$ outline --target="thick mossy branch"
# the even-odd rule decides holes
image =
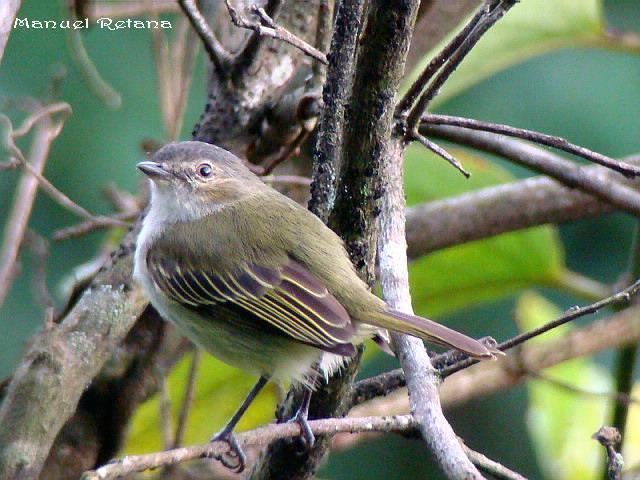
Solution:
[[[35,478],[41,470],[56,436],[64,424],[74,413],[81,395],[125,336],[147,304],[137,290],[124,289],[130,275],[130,262],[116,262],[110,270],[98,275],[95,286],[86,290],[61,324],[49,326],[34,338],[20,365],[13,376],[0,410],[0,479]]]

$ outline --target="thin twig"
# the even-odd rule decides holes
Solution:
[[[417,100],[419,95],[426,87],[437,71],[441,69],[451,56],[461,45],[475,28],[485,13],[484,9],[479,9],[476,13],[468,22],[465,26],[429,63],[398,104],[396,111],[396,115],[402,118],[408,115],[411,108]]]
[[[252,13],[259,17],[263,24],[255,21],[251,21],[239,14],[237,10],[231,5],[230,0],[225,0],[226,6],[232,21],[238,27],[253,30],[257,35],[269,37],[282,41],[291,45],[300,50],[307,55],[319,61],[324,64],[328,64],[326,56],[321,52],[300,38],[294,35],[286,29],[276,24],[263,8],[255,6],[251,6]]]
[[[72,29],[67,30],[67,36],[70,54],[76,65],[80,71],[90,91],[111,109],[116,109],[120,107],[122,103],[122,95],[112,87],[99,72],[95,64],[89,55],[85,47],[80,30]],[[74,20],[77,18],[72,15]]]
[[[505,351],[522,344],[531,339],[541,335],[559,326],[567,323],[576,319],[596,312],[605,307],[613,305],[627,305],[631,300],[640,290],[640,280],[636,280],[633,284],[617,293],[599,301],[583,307],[573,307],[568,310],[566,314],[537,328],[514,337],[504,342],[500,343],[497,347],[500,351]],[[479,362],[474,359],[466,359],[444,368],[440,372],[443,378]]]
[[[596,175],[586,166],[581,166],[530,143],[486,132],[476,131],[459,127],[439,125],[424,125],[420,127],[420,132],[431,137],[436,137],[495,154],[551,177],[571,188],[575,188],[595,196],[633,215],[640,216],[640,193],[624,183],[603,175]]]
[[[465,170],[461,163],[445,150],[434,142],[428,139],[424,136],[417,132],[412,133],[412,137],[428,149],[442,158],[450,164],[455,168],[463,175],[468,178],[472,175]]]
[[[611,346],[612,340],[609,335],[604,335],[601,331],[607,331],[624,338],[618,338],[619,344],[625,344],[637,337],[637,332],[633,335],[628,331],[637,327],[626,327],[623,323],[627,320],[622,316],[618,318],[612,318],[581,330],[578,330],[555,342],[560,346],[542,345],[539,349],[543,351],[555,351],[557,355],[555,359],[550,359],[548,354],[530,354],[534,358],[540,358],[542,362],[527,363],[521,359],[517,373],[510,369],[505,375],[514,377],[507,384],[516,383],[517,378],[524,377],[529,373],[536,372],[560,362],[578,356],[582,356]],[[496,348],[505,351],[562,324],[588,314],[593,313],[607,306],[628,304],[631,298],[640,291],[640,280],[629,287],[609,297],[585,307],[570,309],[569,313],[539,328],[515,337],[501,344]],[[351,398],[352,405],[356,405],[374,398],[386,395],[406,385],[406,381],[402,369],[396,369],[358,382],[353,386]],[[438,370],[440,375],[444,378],[479,362],[472,359],[465,359]],[[594,346],[593,342],[581,349],[576,344],[577,340],[569,340],[578,337],[582,338],[588,336],[595,338],[600,344]],[[448,353],[432,357],[431,363],[438,364],[442,358],[446,358]],[[626,310],[632,317],[638,314],[634,311]],[[585,333],[591,330],[598,330],[592,335]],[[505,360],[496,362],[487,362],[491,365],[503,362]],[[561,352],[564,347],[568,352]],[[463,381],[473,383],[469,379]],[[528,347],[534,349],[539,347]]]
[[[527,375],[535,379],[571,393],[578,395],[612,400],[617,404],[628,406],[632,404],[640,405],[640,398],[633,397],[629,394],[618,392],[598,392],[587,390],[583,388],[575,386],[558,379],[551,377],[540,372],[527,370]]]
[[[25,234],[24,239],[24,243],[29,249],[33,259],[32,264],[32,279],[34,295],[38,302],[47,310],[53,307],[53,302],[52,297],[47,286],[47,270],[46,266],[49,255],[49,244],[47,240],[32,230],[28,230]]]
[[[311,179],[308,177],[293,175],[269,175],[261,178],[265,183],[281,183],[299,185],[307,186],[311,185]]]
[[[115,462],[85,473],[81,480],[103,480],[112,479],[132,473],[172,465],[199,458],[219,458],[228,451],[228,445],[224,442],[215,442],[186,448],[180,448],[147,455],[127,456]],[[384,417],[336,418],[317,420],[310,420],[309,425],[314,435],[319,436],[325,435],[330,436],[340,433],[389,432],[405,433],[415,430],[415,423],[410,415]],[[295,437],[300,434],[300,427],[295,423],[282,423],[270,425],[236,435],[241,447],[256,446],[262,447],[278,439]]]
[[[408,115],[407,120],[407,132],[411,133],[415,131],[418,125],[420,118],[425,112],[429,104],[438,93],[442,86],[469,52],[492,25],[496,23],[516,2],[516,0],[487,0],[480,10],[482,14],[479,18],[473,17],[472,21],[477,23],[470,29],[467,36],[451,54],[447,60],[422,94],[413,108]]]
[[[24,237],[37,192],[40,174],[44,169],[51,145],[61,128],[65,117],[71,112],[68,104],[58,103],[39,108],[32,114],[26,118],[18,129],[13,130],[13,125],[9,118],[0,114],[0,123],[4,124],[6,129],[3,143],[11,155],[10,164],[27,167],[18,184],[13,207],[7,219],[0,257],[0,306],[4,303],[15,274],[15,267],[20,246]],[[15,143],[17,137],[24,135],[36,124],[36,130],[27,160]],[[51,116],[56,113],[60,113],[64,116],[57,124],[52,122]]]
[[[527,480],[525,477],[518,473],[509,469],[503,465],[468,447],[461,440],[462,447],[466,455],[479,470],[490,475],[499,480]]]
[[[81,217],[89,219],[96,219],[94,215],[73,201],[59,190],[40,173],[40,169],[33,166],[25,158],[22,152],[15,143],[16,138],[23,135],[39,120],[57,113],[62,116],[58,123],[53,124],[44,132],[42,141],[50,144],[60,133],[65,120],[72,110],[67,103],[57,103],[45,107],[41,110],[36,111],[33,115],[27,118],[19,128],[14,130],[11,120],[5,114],[0,114],[0,123],[4,124],[6,131],[4,139],[4,145],[11,154],[10,167],[20,166],[36,179],[43,191],[64,208]]]
[[[195,389],[197,374],[200,363],[201,356],[201,352],[199,349],[195,349],[192,356],[187,382],[176,428],[172,448],[178,448],[182,444],[189,414],[193,400]]]
[[[113,182],[109,182],[103,189],[103,194],[116,210],[123,213],[128,212],[138,212],[141,208],[139,197],[126,191],[120,190]]]
[[[447,125],[494,133],[517,138],[558,149],[580,157],[590,162],[598,164],[620,173],[628,178],[634,178],[640,175],[640,167],[622,162],[580,146],[571,143],[563,138],[525,129],[499,124],[461,117],[433,114],[427,113],[421,117],[421,122],[434,125]]]
[[[99,216],[72,226],[66,227],[55,231],[52,236],[53,240],[60,241],[78,237],[94,231],[106,228],[121,227],[130,227],[132,219],[136,218],[140,211],[135,211],[118,213],[111,216]]]
[[[298,154],[300,148],[311,132],[303,128],[293,141],[286,145],[278,155],[267,163],[262,169],[261,175],[269,175],[279,165],[285,162],[293,156]]]
[[[163,448],[166,450],[172,447],[172,439],[171,402],[169,394],[168,381],[166,376],[162,375],[158,380],[159,390],[159,414]]]
[[[232,56],[221,44],[209,26],[206,20],[197,7],[195,0],[178,0],[179,5],[190,21],[192,26],[199,36],[208,55],[219,75],[224,76],[228,71],[229,66],[233,60]]]

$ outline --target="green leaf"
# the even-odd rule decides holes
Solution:
[[[251,376],[225,364],[208,354],[203,353],[200,361],[193,401],[188,418],[183,445],[202,444],[209,440],[231,417],[256,381],[256,377]],[[125,454],[140,454],[162,450],[159,394],[156,394],[138,408],[131,423],[131,428],[124,450]],[[249,430],[273,421],[276,405],[285,392],[273,383],[269,383],[254,401],[242,418],[238,425],[237,431]],[[186,355],[176,366],[167,379],[169,396],[171,403],[171,416],[172,426],[176,425],[185,391],[192,355]],[[381,352],[372,342],[368,341],[363,359],[364,363]]]
[[[189,445],[205,443],[229,420],[257,379],[223,363],[208,354],[203,354],[197,376],[195,393],[186,428],[184,444]],[[132,422],[125,449],[126,454],[145,453],[162,450],[159,395],[155,395],[137,410]],[[273,418],[279,396],[278,387],[270,382],[254,401],[239,423],[237,430],[242,431],[267,423]],[[191,362],[191,355],[187,355],[177,365],[168,378],[168,388],[171,401],[171,413],[172,425],[176,424],[183,398]]]
[[[476,46],[463,61],[457,70],[447,81],[434,103],[442,102],[501,70],[535,56],[565,47],[590,46],[616,48],[634,48],[631,41],[627,46],[622,35],[618,36],[609,34],[605,31],[601,2],[597,0],[527,0],[517,4],[483,36]],[[427,55],[409,76],[405,85],[410,85],[416,78],[436,52],[443,48],[444,42]]]
[[[527,384],[529,403],[527,415],[527,425],[542,467],[550,478],[561,480],[586,480],[600,478],[602,466],[603,448],[590,437],[602,425],[608,422],[610,400],[604,397],[590,395],[566,389],[548,381],[532,379]],[[612,381],[607,371],[585,358],[578,358],[547,369],[543,372],[544,376],[571,387],[591,392],[611,392]],[[520,297],[516,309],[516,319],[521,330],[530,330],[556,318],[562,314],[561,310],[537,293],[527,292]],[[557,328],[534,341],[540,343],[565,334],[573,328],[568,324]]]
[[[548,225],[506,234],[442,250],[416,260],[410,266],[410,279],[415,311],[433,316],[438,316],[459,308],[498,298],[531,285],[555,285],[559,276],[565,271],[562,247],[556,229]],[[408,149],[406,160],[406,191],[409,204],[452,196],[465,192],[506,182],[513,179],[507,171],[479,157],[471,155],[461,150],[449,149],[473,175],[467,180],[441,159],[427,152],[421,147],[414,146]]]

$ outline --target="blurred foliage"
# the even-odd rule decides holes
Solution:
[[[560,480],[587,480],[600,478],[604,448],[590,437],[602,425],[607,423],[611,400],[605,397],[599,397],[567,390],[543,379],[534,379],[526,383],[530,401],[526,419],[540,462],[549,478]],[[613,382],[607,370],[585,358],[578,358],[546,369],[543,375],[557,382],[589,392],[610,393]],[[543,297],[533,292],[525,292],[519,299],[516,307],[515,318],[521,331],[531,330],[560,316],[563,311]],[[537,343],[560,337],[569,332],[573,327],[568,323],[532,341]],[[637,429],[630,423],[630,432]]]
[[[621,50],[620,37],[607,36],[601,12],[620,29],[640,25],[640,7],[636,0],[613,0],[602,4],[595,0],[527,0],[516,5],[484,38],[456,72],[438,99],[438,111],[505,123],[559,135],[614,157],[639,151],[637,109],[640,99],[640,58],[630,50]],[[45,175],[70,197],[93,212],[107,213],[110,206],[99,193],[107,181],[132,192],[140,185],[133,165],[142,157],[140,143],[147,138],[162,139],[150,34],[147,30],[91,31],[81,33],[88,53],[103,78],[121,95],[122,105],[117,111],[108,108],[90,92],[70,55],[64,30],[13,30],[0,69],[1,108],[17,122],[22,116],[15,107],[23,96],[43,97],[50,88],[54,73],[67,72],[56,96],[70,103],[74,112],[52,149]],[[628,216],[617,214],[560,227],[539,227],[440,251],[411,264],[411,283],[415,309],[424,314],[435,315],[467,333],[505,338],[515,332],[512,316],[515,296],[522,288],[553,285],[566,268],[612,283],[625,268],[632,224]],[[539,382],[449,412],[455,429],[473,446],[534,479],[542,476],[531,449],[533,444],[542,464],[555,465],[549,479],[559,472],[581,473],[567,445],[579,446],[578,455],[599,447],[590,439],[592,423],[604,422],[607,402],[580,397]],[[452,149],[474,175],[468,181],[439,159],[413,146],[407,156],[407,197],[410,204],[498,184],[530,173],[499,160]],[[331,478],[441,478],[423,458],[425,448],[417,442],[386,437],[331,457],[320,476]],[[198,377],[195,400],[186,435],[186,443],[203,442],[225,422],[255,380],[204,355]],[[21,255],[22,270],[0,315],[0,376],[11,373],[25,341],[40,324],[43,310],[32,301],[29,255]],[[48,265],[49,284],[54,292],[72,267],[92,258],[106,237],[102,233],[53,245]],[[160,449],[157,397],[138,410],[127,446],[129,453]],[[603,368],[606,358],[582,359],[557,367],[548,374],[602,392],[609,381]],[[39,195],[30,226],[45,236],[78,220]],[[199,60],[181,137],[186,139],[206,100],[203,60]],[[240,425],[242,430],[272,419],[279,391],[273,386],[263,392]],[[530,293],[518,300],[518,318],[533,322],[554,314],[554,307]],[[184,358],[170,376],[171,411],[175,421],[180,407],[190,359]],[[25,2],[19,16],[47,19],[63,16],[61,2]],[[3,172],[0,176],[0,219],[7,217],[18,172]],[[395,366],[395,361],[367,348],[366,373]],[[555,303],[569,306],[578,300],[545,289]],[[639,446],[638,432],[632,430],[628,449]],[[637,420],[637,409],[632,409],[630,421]],[[527,413],[526,393],[532,401]]]
[[[415,309],[421,314],[439,317],[454,310],[497,298],[529,285],[553,283],[564,269],[562,248],[555,227],[544,226],[506,234],[438,251],[416,260],[410,265],[410,279]],[[469,191],[507,182],[515,178],[508,171],[493,163],[458,149],[449,150],[472,173],[471,178],[466,180],[445,162],[417,146],[411,146],[406,157],[406,192],[408,205],[453,196]]]
[[[225,364],[209,355],[201,355],[194,397],[185,432],[185,444],[203,443],[210,439],[213,433],[219,430],[233,414],[255,382],[255,378]],[[159,394],[143,405],[138,410],[132,423],[126,449],[127,453],[146,453],[163,449],[159,418],[160,405]],[[270,383],[259,395],[238,424],[238,431],[243,431],[268,422],[272,419],[279,396],[279,387]],[[168,386],[171,403],[172,424],[175,426],[178,419],[191,363],[192,355],[187,355],[178,364],[168,378]]]

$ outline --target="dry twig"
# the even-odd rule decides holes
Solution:
[[[596,312],[606,307],[614,305],[624,306],[629,304],[631,300],[640,290],[640,280],[636,280],[633,284],[617,293],[599,301],[583,307],[574,306],[568,310],[564,315],[533,330],[521,334],[499,344],[497,348],[502,351],[505,351],[522,344],[529,340],[576,319]],[[479,361],[471,359],[467,359],[453,365],[446,367],[440,372],[444,378]]]
[[[424,136],[418,133],[414,133],[412,138],[416,140],[428,149],[442,158],[450,164],[463,175],[467,178],[471,176],[469,172],[466,171],[460,162],[444,149],[434,142],[430,140]]]
[[[219,75],[224,76],[228,71],[233,59],[229,52],[225,49],[217,38],[204,17],[197,7],[195,0],[178,0],[179,5],[191,23],[194,29],[200,38],[205,49],[211,61],[215,67]]]
[[[460,117],[427,113],[423,115],[421,121],[428,125],[445,125],[465,128],[480,131],[489,132],[512,137],[555,148],[580,157],[590,162],[604,166],[629,178],[634,178],[640,175],[640,167],[616,160],[578,145],[572,144],[563,138],[525,129],[499,124]]]
[[[569,188],[546,176],[538,176],[468,192],[457,196],[423,203],[407,208],[407,240],[409,257],[414,259],[439,249],[538,225],[562,223],[614,211],[614,207],[605,201],[576,189]],[[605,182],[614,184],[619,174],[599,166],[585,167],[585,174],[591,177],[599,177]],[[640,156],[629,156],[622,160],[640,166]],[[539,153],[555,158],[551,152],[543,152],[539,148]]]
[[[605,307],[613,305],[625,305],[629,303],[632,297],[638,294],[640,290],[640,279],[633,284],[619,292],[598,302],[582,307],[574,307],[561,317],[538,328],[515,337],[498,345],[499,350],[506,351],[550,330],[575,319],[596,312]],[[397,369],[358,382],[354,385],[351,399],[354,405],[376,397],[386,395],[398,388],[402,387],[407,384],[402,369]],[[465,359],[439,370],[440,375],[444,378],[478,363],[475,359]],[[555,363],[550,363],[527,365],[523,362],[518,374],[525,376],[530,371],[538,371]],[[600,340],[602,344],[601,348],[606,348],[611,345],[611,337],[600,334],[600,338],[594,341]],[[626,341],[632,341],[636,336],[625,330]],[[612,332],[619,331],[623,326],[611,327]],[[573,354],[577,356],[577,347],[571,345]],[[589,343],[588,348],[593,349],[593,345]],[[586,351],[582,351],[580,355],[585,355]],[[572,357],[560,357],[564,360]],[[432,359],[432,362],[436,363],[438,359]],[[545,358],[545,362],[550,360]]]
[[[438,93],[442,86],[457,67],[489,28],[499,20],[516,2],[515,0],[486,0],[484,4],[459,35],[455,37],[436,58],[434,63],[429,64],[409,93],[416,91],[422,92],[415,104],[407,114],[407,126],[406,130],[409,135],[416,131],[420,118],[425,112],[429,104]],[[405,109],[413,102],[414,94],[402,104]]]
[[[640,216],[640,193],[625,183],[612,178],[593,174],[589,167],[578,165],[550,152],[546,149],[522,141],[485,132],[471,130],[459,127],[434,125],[423,125],[420,132],[501,156],[511,161],[551,177],[568,187],[581,190],[609,203],[618,208],[634,215]]]
[[[81,480],[103,480],[112,479],[135,472],[172,465],[199,458],[219,458],[227,452],[228,446],[225,442],[214,442],[203,445],[175,449],[147,455],[129,456],[84,474]],[[315,436],[326,435],[330,436],[340,433],[385,432],[405,433],[414,429],[415,423],[410,415],[382,417],[336,418],[309,421],[309,425]],[[237,434],[237,441],[243,449],[250,446],[264,446],[278,439],[294,437],[299,436],[300,428],[296,423],[282,423],[265,426],[248,432]]]
[[[137,217],[140,211],[133,211],[131,212],[124,212],[115,214],[111,216],[101,216],[73,225],[55,231],[52,236],[53,240],[58,241],[66,240],[84,235],[88,233],[106,228],[119,227],[131,227],[130,221]]]
[[[468,447],[461,440],[462,447],[466,455],[479,470],[490,475],[494,478],[500,480],[527,480],[525,477],[516,472],[509,469],[503,465]]]
[[[0,123],[4,124],[6,130],[3,142],[11,156],[6,168],[13,168],[17,166],[23,166],[26,170],[20,180],[16,191],[14,205],[8,217],[0,256],[0,306],[4,302],[15,274],[15,267],[20,246],[23,241],[37,191],[51,145],[61,130],[64,119],[71,111],[69,106],[64,103],[58,103],[39,108],[24,120],[21,126],[17,129],[13,129],[13,125],[9,118],[0,114]],[[24,156],[15,143],[16,139],[27,134],[35,124],[36,132],[34,136],[28,160]],[[64,117],[57,123],[53,123],[51,116],[57,113],[61,113]]]
[[[225,0],[226,6],[232,21],[237,27],[253,30],[259,36],[270,37],[287,43],[300,50],[307,55],[324,64],[328,64],[325,54],[321,52],[300,38],[294,35],[286,29],[276,24],[263,8],[254,5],[251,8],[252,13],[258,17],[262,23],[256,21],[252,21],[242,16],[231,4],[230,0]]]
[[[196,379],[201,357],[201,352],[199,349],[195,349],[193,353],[186,386],[174,437],[172,448],[177,448],[182,444],[187,423],[189,413],[193,400],[194,393],[195,391]]]

